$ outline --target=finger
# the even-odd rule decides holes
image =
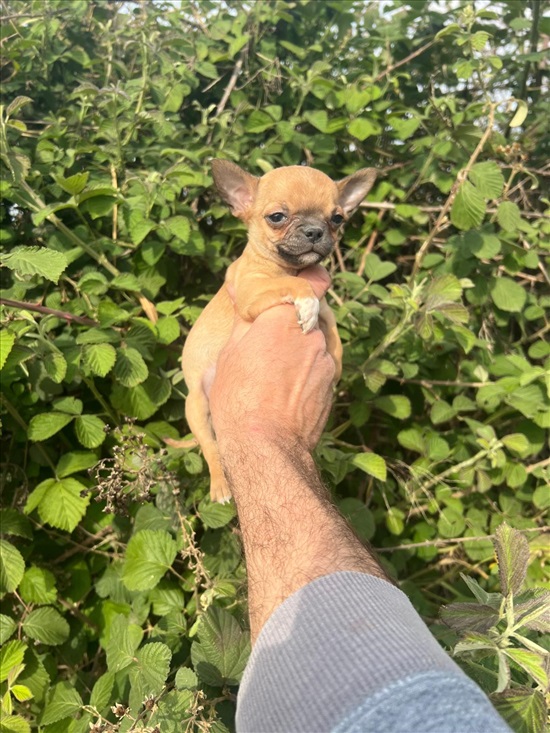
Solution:
[[[320,265],[316,265],[303,269],[297,276],[304,278],[310,283],[318,299],[321,299],[325,294],[329,288],[331,283],[331,279],[329,274],[325,268]]]

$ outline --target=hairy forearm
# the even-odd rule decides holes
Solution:
[[[222,464],[237,506],[247,565],[249,592],[249,606],[252,636],[254,640],[267,619],[286,598],[312,580],[336,571],[353,570],[385,578],[385,573],[371,553],[356,537],[345,520],[332,503],[309,453],[300,445],[289,446],[275,439],[257,435],[249,438],[238,437],[222,442]]]

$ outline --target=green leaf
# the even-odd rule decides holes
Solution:
[[[517,100],[517,105],[516,110],[513,117],[509,124],[510,128],[521,126],[525,120],[527,116],[528,112],[528,107],[525,101],[521,100]]]
[[[0,650],[0,682],[6,681],[12,669],[18,667],[22,664],[25,653],[27,649],[27,645],[23,642],[19,640],[13,640],[2,646]]]
[[[172,235],[183,242],[187,242],[190,236],[191,228],[189,220],[185,216],[178,215],[167,219],[164,223],[165,226]]]
[[[6,643],[17,627],[16,621],[9,616],[4,614],[0,614],[0,645],[4,645]]]
[[[115,674],[111,671],[106,672],[98,678],[93,687],[90,699],[89,706],[96,708],[99,712],[103,711],[110,702],[115,680]]]
[[[59,478],[63,478],[79,472],[84,471],[94,466],[98,461],[97,456],[93,453],[85,451],[73,451],[62,456],[59,461],[56,468],[56,474]]]
[[[34,102],[29,96],[20,95],[15,97],[7,107],[5,111],[6,118],[8,118],[14,115],[24,106],[28,104]]]
[[[390,507],[386,514],[385,522],[387,528],[391,534],[398,536],[402,534],[405,528],[404,519],[405,519],[405,515],[403,511],[396,507]]]
[[[371,540],[375,532],[375,522],[373,514],[369,508],[359,499],[349,497],[342,500],[338,503],[338,508],[348,520],[355,531],[361,539],[367,541]]]
[[[497,528],[493,542],[496,551],[502,594],[507,597],[510,593],[516,594],[520,591],[526,576],[529,557],[529,544],[522,534],[505,523],[503,523]]]
[[[33,695],[29,688],[24,685],[16,684],[11,687],[11,692],[16,699],[21,702],[31,699]]]
[[[27,720],[18,715],[13,715],[9,714],[0,718],[0,733],[30,733],[31,729],[30,725]]]
[[[453,407],[443,400],[439,400],[433,404],[430,413],[431,422],[435,425],[439,425],[452,419],[457,415],[456,411]]]
[[[83,704],[80,696],[76,690],[73,683],[62,681],[53,686],[48,693],[44,710],[41,721],[42,726],[50,725],[65,718],[72,717],[80,710]]]
[[[55,283],[57,283],[62,273],[68,266],[68,260],[64,254],[55,250],[36,246],[19,246],[12,249],[8,254],[0,254],[0,262],[10,269],[15,271],[21,276],[28,276],[39,275]]]
[[[536,652],[523,649],[511,648],[506,648],[503,652],[511,659],[524,669],[535,681],[539,685],[546,691],[549,685],[549,680],[546,662],[546,658]]]
[[[261,133],[274,126],[275,122],[268,114],[260,110],[253,110],[247,119],[244,125],[245,131],[251,133]]]
[[[158,695],[162,690],[165,684],[170,668],[170,662],[172,657],[172,653],[167,645],[161,643],[155,642],[146,644],[141,648],[137,652],[130,671],[130,678],[132,686],[138,684],[140,685],[142,695]]]
[[[171,566],[177,554],[176,544],[170,535],[164,531],[143,530],[134,535],[129,541],[126,552],[126,559],[123,572],[123,580],[128,590],[150,590],[155,587],[166,572]]]
[[[28,519],[18,511],[12,508],[7,508],[3,509],[0,509],[0,527],[3,535],[16,535],[28,539],[32,539],[33,536],[32,527]]]
[[[25,562],[19,550],[6,540],[0,538],[0,594],[11,593],[17,588],[23,577],[25,566]]]
[[[454,538],[462,536],[462,534],[466,526],[466,523],[462,513],[451,506],[447,506],[442,511],[437,524],[439,535],[444,538]]]
[[[485,633],[499,622],[499,615],[498,610],[488,606],[476,603],[453,603],[441,608],[440,614],[443,621],[450,627],[457,631],[472,631]]]
[[[366,473],[382,481],[386,481],[387,473],[386,463],[383,457],[375,453],[369,452],[359,454],[355,455],[352,462],[354,466],[358,467]]]
[[[365,273],[368,279],[372,281],[377,281],[385,278],[396,271],[397,267],[394,263],[382,261],[375,253],[369,253],[365,260]]]
[[[5,363],[8,356],[12,349],[15,342],[15,335],[5,329],[0,329],[0,369],[2,369]]]
[[[508,232],[515,232],[521,223],[521,213],[519,207],[515,203],[508,201],[504,201],[499,206],[497,210],[497,220],[502,229]]]
[[[111,344],[105,343],[99,343],[86,346],[83,353],[83,365],[93,374],[102,377],[106,376],[110,372],[114,365],[116,360],[116,350]]]
[[[105,427],[105,423],[98,417],[94,415],[83,415],[76,418],[75,423],[75,432],[78,440],[85,448],[96,448],[104,442],[106,436]]]
[[[491,290],[491,297],[496,306],[502,310],[507,312],[518,313],[522,311],[527,299],[527,292],[519,283],[506,276],[494,278]]]
[[[503,437],[501,440],[505,447],[521,456],[528,455],[531,447],[527,437],[522,433],[513,433]]]
[[[88,181],[89,175],[89,171],[77,173],[67,178],[58,175],[55,179],[59,186],[65,191],[71,195],[77,195],[84,189]]]
[[[490,34],[484,31],[477,31],[472,35],[470,39],[470,43],[473,49],[477,51],[481,51],[485,46],[488,40],[491,36]]]
[[[28,498],[24,513],[29,513],[38,507],[38,512],[42,521],[47,523],[54,527],[71,532],[74,530],[84,515],[90,500],[89,494],[80,495],[87,490],[83,484],[72,478],[65,478],[60,481],[50,479],[41,483]]]
[[[28,439],[36,442],[45,440],[53,436],[61,430],[73,420],[73,416],[59,412],[45,412],[37,415],[32,418],[29,423],[28,434]]]
[[[170,344],[180,337],[180,328],[178,320],[172,316],[165,316],[160,318],[155,325],[158,336],[159,343],[164,344]]]
[[[197,674],[190,668],[186,667],[182,667],[176,672],[175,682],[176,688],[181,690],[186,689],[196,689],[198,685],[198,679]]]
[[[417,426],[409,429],[403,430],[398,433],[397,438],[398,442],[405,448],[419,453],[424,454],[426,450],[426,443],[422,434],[422,432]]]
[[[380,133],[380,126],[375,122],[370,119],[362,117],[352,120],[347,127],[349,133],[358,140],[363,141],[369,137]]]
[[[207,684],[214,687],[233,686],[240,682],[250,651],[250,643],[248,635],[244,633],[235,618],[227,611],[211,605],[202,617],[197,630],[199,641],[192,644],[191,655],[193,665],[200,679]]]
[[[45,606],[30,612],[23,622],[23,628],[27,636],[41,643],[54,646],[62,644],[68,639],[70,631],[69,624],[57,610],[50,606]]]
[[[493,162],[476,163],[471,169],[468,175],[471,181],[482,196],[487,199],[496,199],[501,195],[504,187],[504,178],[498,165]]]
[[[122,614],[117,614],[112,621],[109,633],[109,638],[106,648],[108,669],[112,672],[117,672],[130,666],[134,661],[136,651],[143,638],[143,630],[135,624],[129,623],[127,617]]]
[[[215,529],[225,526],[236,516],[236,511],[233,503],[220,504],[211,502],[207,499],[203,499],[199,505],[198,513],[205,527]]]
[[[545,733],[547,717],[547,708],[544,696],[541,692],[521,688],[505,690],[502,694],[490,696],[497,710],[505,719],[516,733]]]
[[[114,376],[123,386],[131,388],[140,384],[147,379],[148,373],[148,368],[140,353],[136,349],[128,347],[118,348],[116,363],[114,369]]]
[[[55,575],[46,569],[33,566],[27,569],[20,584],[19,591],[22,599],[29,604],[51,604],[55,602],[57,598],[57,593],[55,581]]]
[[[411,404],[409,399],[402,395],[384,395],[375,399],[374,403],[377,408],[399,420],[407,419],[411,414]]]
[[[314,127],[318,130],[323,133],[327,133],[328,123],[328,113],[324,110],[315,110],[313,111],[309,111],[304,113],[304,118]]]
[[[76,416],[82,414],[83,405],[82,401],[73,397],[63,397],[54,401],[54,407],[56,411],[65,413]]]
[[[459,229],[466,230],[478,227],[484,219],[486,207],[483,197],[477,189],[466,179],[461,185],[452,205],[450,217],[453,225]]]
[[[59,384],[65,379],[67,371],[67,363],[65,358],[62,353],[55,351],[57,352],[51,352],[43,359],[43,363],[45,370],[54,383]]]

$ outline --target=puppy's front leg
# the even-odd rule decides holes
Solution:
[[[294,303],[299,322],[305,334],[311,331],[317,324],[319,313],[319,301],[306,279],[288,276],[270,279],[264,277],[244,278],[239,282],[236,297],[237,310],[243,319],[251,321],[255,320],[259,314],[272,307],[286,303]]]

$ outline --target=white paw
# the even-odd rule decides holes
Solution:
[[[295,307],[298,318],[298,322],[301,326],[304,333],[308,333],[317,325],[320,305],[319,300],[313,297],[307,297],[305,298],[297,298],[295,301]]]

